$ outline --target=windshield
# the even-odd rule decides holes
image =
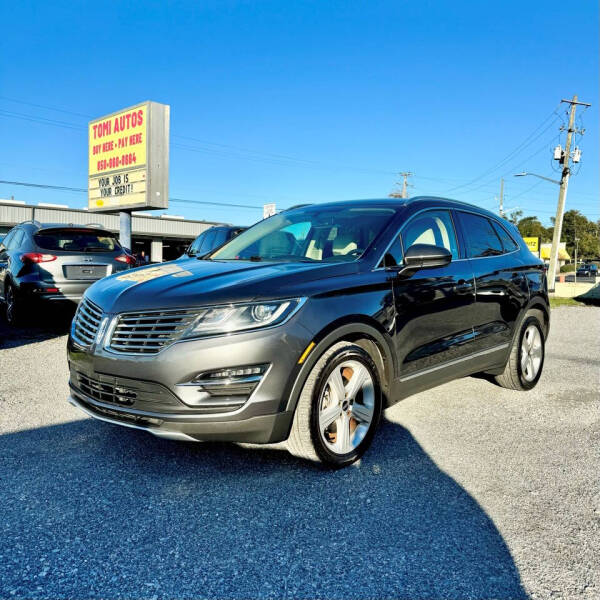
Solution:
[[[38,247],[46,250],[63,251],[94,252],[111,252],[121,248],[120,247],[115,237],[103,231],[96,231],[85,229],[70,229],[61,229],[43,230],[34,236],[35,243]]]
[[[396,211],[392,209],[362,206],[358,207],[324,207],[312,206],[278,214],[258,223],[238,236],[209,256],[213,260],[254,260],[338,262],[352,261],[360,257],[391,219]]]

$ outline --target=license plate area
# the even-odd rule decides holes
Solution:
[[[90,265],[86,264],[84,265],[64,265],[63,268],[64,275],[66,279],[79,280],[99,280],[107,275],[107,265]]]

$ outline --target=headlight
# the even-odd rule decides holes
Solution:
[[[303,303],[304,299],[290,299],[278,301],[208,307],[201,310],[193,322],[183,334],[182,338],[191,338],[223,334],[240,331],[249,330],[278,325],[282,323],[292,315]]]

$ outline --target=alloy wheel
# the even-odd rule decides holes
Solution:
[[[526,329],[523,336],[521,344],[521,369],[524,379],[529,382],[533,381],[536,377],[539,371],[542,362],[543,354],[543,348],[541,335],[539,329],[534,325],[529,325]]]
[[[367,435],[373,419],[375,408],[375,394],[373,378],[368,368],[358,360],[347,360],[336,366],[329,376],[323,389],[319,402],[319,431],[322,439],[328,449],[337,455],[344,455],[355,449]]]

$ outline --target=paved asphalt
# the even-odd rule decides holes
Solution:
[[[545,373],[539,386],[530,393],[509,392],[477,377],[460,380],[411,398],[390,409],[370,451],[359,465],[337,472],[324,471],[296,460],[280,448],[243,447],[227,444],[190,444],[159,440],[144,433],[91,420],[67,404],[64,324],[12,334],[0,323],[0,598],[9,598],[439,598],[594,598],[600,597],[599,527],[600,308],[567,307],[554,310]]]

